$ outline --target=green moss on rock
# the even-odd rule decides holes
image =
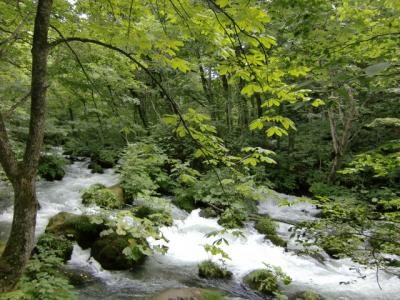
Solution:
[[[268,217],[261,217],[255,221],[255,228],[259,233],[264,234],[266,238],[270,240],[273,244],[281,247],[285,247],[287,246],[287,242],[278,236],[276,231],[277,227],[276,223],[270,218]]]
[[[326,299],[322,296],[312,291],[304,291],[294,295],[296,296],[292,299],[299,300],[322,300]]]
[[[203,262],[198,265],[198,273],[200,277],[210,279],[227,279],[232,277],[232,272],[226,269],[226,267],[218,265],[218,264],[211,261],[212,260],[208,260]]]
[[[225,300],[226,298],[223,293],[217,290],[212,289],[192,288],[172,288],[174,289],[169,289],[157,294],[149,298],[149,300]]]
[[[67,162],[62,156],[56,155],[45,155],[40,158],[38,169],[38,172],[39,176],[49,181],[60,180],[64,177],[65,173],[64,169]]]
[[[93,223],[93,219],[91,216],[83,215],[78,215],[66,212],[61,212],[51,218],[46,228],[46,233],[50,233],[66,237],[68,239],[76,241],[83,249],[87,249],[99,238],[100,234],[107,227],[103,224],[99,224]]]
[[[91,256],[97,260],[101,265],[104,269],[111,270],[124,270],[131,269],[136,266],[144,262],[145,256],[140,250],[142,243],[148,243],[145,241],[137,241],[133,240],[127,236],[119,235],[114,233],[109,235],[104,236],[99,239],[92,245],[91,252]],[[129,256],[125,255],[124,250],[129,247],[131,250]]]

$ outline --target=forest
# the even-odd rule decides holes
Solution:
[[[400,0],[0,0],[0,299],[9,300],[135,300],[259,300],[400,299]]]

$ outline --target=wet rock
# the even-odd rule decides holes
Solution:
[[[78,215],[66,212],[61,212],[51,218],[46,228],[45,232],[63,236],[68,239],[76,241],[79,245],[81,247],[84,249],[90,248],[93,243],[99,238],[101,232],[106,229],[105,224],[97,224],[93,222],[93,217],[85,215]]]
[[[199,215],[201,216],[199,217],[208,218],[215,218],[219,216],[218,212],[214,211],[216,210],[210,207],[206,207],[208,208],[205,208],[201,210]]]
[[[67,269],[65,268],[61,270],[61,273],[68,279],[69,283],[75,287],[81,287],[91,283],[95,281],[96,280],[93,275],[87,272],[81,270]]]
[[[145,256],[140,250],[141,245],[148,242],[144,241],[136,241],[127,236],[119,235],[113,233],[108,235],[104,236],[99,239],[92,245],[91,252],[91,256],[97,260],[101,265],[104,269],[111,270],[124,270],[131,269],[140,264],[144,262]],[[123,253],[125,248],[129,247],[131,250],[129,257]]]
[[[222,293],[216,290],[196,288],[172,288],[174,289],[169,289],[160,293],[149,298],[149,300],[212,300],[222,300],[226,299]]]
[[[312,291],[304,291],[302,292],[296,293],[294,296],[289,298],[291,300],[324,300],[326,299],[322,296]]]
[[[98,164],[95,162],[90,162],[88,166],[88,167],[91,171],[91,173],[94,173],[103,174],[104,172],[103,168]]]

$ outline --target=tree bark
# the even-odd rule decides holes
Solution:
[[[17,162],[9,141],[5,125],[0,115],[0,161],[14,189],[14,213],[10,236],[4,251],[0,259],[0,292],[10,291],[15,287],[23,272],[32,250],[34,242],[34,237],[36,224],[37,204],[35,181],[43,140],[45,125],[47,80],[47,64],[49,47],[48,42],[48,33],[52,4],[52,0],[39,0],[35,19],[32,52],[31,105],[31,110],[29,132],[24,156],[22,162]]]

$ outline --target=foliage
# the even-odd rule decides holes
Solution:
[[[146,194],[153,195],[157,194],[157,190],[162,187],[168,190],[170,185],[171,185],[169,175],[162,169],[167,160],[167,156],[163,154],[163,151],[153,144],[140,142],[138,143],[128,145],[122,157],[119,169],[120,172],[121,184],[129,200],[133,200],[141,194]]]
[[[224,279],[229,278],[232,276],[232,272],[228,271],[225,266],[222,265],[222,266],[210,260],[209,260],[201,262],[198,266],[198,272],[199,276],[204,278],[211,279]]]
[[[266,294],[275,295],[273,294],[280,295],[279,283],[280,279],[285,285],[291,284],[291,278],[287,275],[279,268],[266,265],[267,268],[255,270],[249,273],[244,279],[245,283],[251,288],[262,293]]]
[[[73,249],[73,245],[72,242],[61,236],[55,235],[56,234],[45,233],[40,236],[33,251],[34,254],[43,255],[52,255],[63,260],[63,262],[68,261],[71,257]]]
[[[113,209],[120,208],[124,206],[124,200],[119,197],[111,190],[105,186],[101,184],[95,184],[83,190],[82,195],[82,203],[87,206],[87,205],[91,205],[95,204],[101,207]]]
[[[67,163],[67,162],[62,156],[56,155],[42,155],[39,162],[38,173],[41,177],[49,181],[57,180],[61,180],[64,177],[65,173],[64,169]]]

